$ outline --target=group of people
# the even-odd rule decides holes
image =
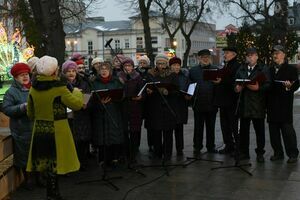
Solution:
[[[112,62],[104,61],[100,58],[93,58],[89,74],[85,68],[83,55],[76,54],[59,67],[56,59],[50,56],[32,57],[27,63],[16,63],[11,69],[11,73],[14,78],[13,83],[5,95],[2,107],[3,112],[10,117],[10,127],[14,142],[14,164],[26,175],[25,180],[30,180],[29,171],[46,172],[47,182],[47,199],[61,199],[58,187],[57,175],[86,169],[87,159],[91,149],[96,149],[98,161],[113,165],[124,159],[131,163],[135,163],[140,144],[143,121],[147,132],[147,140],[152,159],[170,160],[173,152],[173,133],[175,138],[177,156],[182,156],[184,147],[184,125],[188,120],[188,105],[192,107],[194,115],[194,135],[193,142],[195,155],[199,155],[203,147],[204,126],[206,131],[206,147],[208,153],[235,154],[239,160],[250,158],[249,148],[250,122],[252,121],[256,135],[257,148],[255,149],[258,162],[264,162],[265,130],[265,116],[269,125],[270,141],[275,154],[270,158],[272,161],[285,159],[281,138],[282,136],[289,163],[297,162],[299,153],[295,131],[293,127],[293,103],[294,93],[299,87],[298,73],[296,68],[287,63],[285,49],[279,45],[273,47],[273,63],[270,67],[260,63],[256,48],[247,49],[245,62],[241,65],[237,60],[237,50],[233,47],[224,47],[224,67],[220,69],[212,64],[211,53],[207,48],[198,52],[198,65],[190,69],[182,68],[181,59],[175,56],[169,59],[165,54],[158,54],[155,58],[154,67],[151,67],[149,57],[139,56],[137,68],[132,59],[123,55],[116,55]],[[220,120],[225,148],[217,150],[215,144],[215,123],[218,110],[220,114]],[[222,72],[213,79],[207,79],[205,74],[209,71]],[[193,94],[186,93],[192,83],[197,83]],[[114,94],[121,90],[122,94],[121,98]]]

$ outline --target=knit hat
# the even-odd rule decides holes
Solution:
[[[181,65],[181,59],[177,57],[172,57],[169,61],[169,66],[171,66],[172,64],[179,63],[177,64]]]
[[[85,57],[78,53],[74,53],[71,58],[72,61],[83,60],[85,59]]]
[[[38,60],[36,67],[37,71],[37,73],[41,75],[50,76],[54,74],[58,67],[58,62],[56,58],[49,56],[46,55],[42,57]]]
[[[97,57],[93,59],[91,63],[92,66],[97,63],[99,63],[104,62],[102,58]]]
[[[140,63],[140,61],[145,60],[143,61],[147,61],[146,62],[149,67],[150,63],[150,59],[146,56],[148,55],[142,55],[144,56],[140,56],[138,60],[138,63]]]
[[[163,54],[158,54],[155,58],[155,63],[159,60],[164,60],[162,61],[168,62],[168,60],[169,60],[167,56]]]
[[[11,68],[11,72],[10,70],[12,76],[15,77],[17,77],[19,74],[24,73],[29,73],[31,70],[29,66],[27,64],[23,63],[17,63]]]
[[[126,63],[130,63],[133,67],[134,65],[134,63],[132,59],[128,57],[124,57],[123,61],[122,59],[122,63],[123,67]]]
[[[62,72],[65,73],[66,73],[66,71],[70,69],[74,69],[77,70],[77,66],[76,62],[75,62],[71,60],[68,60],[64,62],[62,66]]]
[[[32,57],[28,59],[27,63],[28,65],[31,69],[33,71],[36,67],[37,61],[40,59],[37,57]]]

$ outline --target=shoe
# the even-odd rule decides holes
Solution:
[[[234,152],[234,148],[228,147],[226,147],[218,151],[219,154],[230,154]]]
[[[287,161],[287,163],[296,163],[298,160],[298,158],[296,157],[290,157]]]
[[[177,151],[177,156],[183,156],[183,151],[181,150],[179,151]]]
[[[271,162],[272,161],[283,160],[284,158],[284,156],[282,155],[274,155],[270,157]]]
[[[245,154],[241,154],[238,156],[238,160],[246,160],[250,159],[250,156]]]
[[[214,149],[208,149],[207,152],[210,153],[218,153],[218,150]]]
[[[256,159],[258,163],[264,163],[265,160],[263,155],[257,155],[257,158]]]

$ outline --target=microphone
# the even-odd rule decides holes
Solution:
[[[109,47],[111,42],[112,42],[113,38],[112,38],[108,40],[105,45],[105,48]]]

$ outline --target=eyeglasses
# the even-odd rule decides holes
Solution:
[[[166,65],[168,63],[164,62],[157,62],[156,65]]]

